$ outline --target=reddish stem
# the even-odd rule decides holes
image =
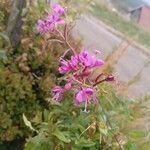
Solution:
[[[106,81],[105,79],[104,79],[100,81],[95,83],[93,86],[93,87],[97,85]]]
[[[104,74],[102,73],[96,77],[95,82],[97,82],[99,78]]]

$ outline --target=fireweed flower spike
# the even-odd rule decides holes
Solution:
[[[82,103],[84,103],[84,112],[87,112],[87,109],[89,102],[90,104],[92,99],[93,101],[94,105],[95,104],[99,103],[98,102],[96,95],[96,92],[93,86],[94,85],[89,82],[89,78],[93,69],[96,67],[101,67],[104,63],[104,61],[100,59],[98,59],[94,56],[90,55],[87,51],[83,50],[77,55],[72,55],[70,59],[69,60],[65,60],[64,58],[60,60],[60,65],[59,70],[58,68],[60,74],[66,74],[66,72],[69,79],[69,83],[68,80],[64,87],[64,91],[69,91],[73,89],[74,91],[78,90],[78,91],[75,95],[75,103],[77,106],[81,104]],[[80,89],[80,90],[78,89],[79,87]]]
[[[82,50],[79,54],[70,56],[70,59],[66,60],[63,58],[61,58],[60,62],[59,73],[65,75],[66,75],[67,79],[66,83],[63,88],[58,87],[53,90],[54,92],[55,90],[55,96],[57,100],[61,98],[62,98],[63,91],[64,92],[69,92],[70,90],[75,91],[79,91],[75,93],[75,103],[78,107],[80,104],[84,104],[84,112],[88,112],[87,108],[89,104],[93,101],[93,102],[95,105],[99,103],[98,102],[96,94],[96,86],[106,81],[107,82],[112,81],[114,80],[114,76],[110,75],[106,76],[102,73],[93,81],[90,81],[91,75],[95,67],[101,67],[104,63],[104,61],[100,59],[96,58],[96,56],[93,56],[86,51],[87,50]]]
[[[95,55],[92,55],[85,50],[80,50],[82,51],[78,54],[76,53],[74,49],[67,40],[66,35],[67,37],[67,23],[63,29],[63,32],[59,31],[59,29],[57,29],[57,26],[65,23],[65,22],[62,17],[65,13],[65,11],[63,7],[57,4],[56,4],[52,6],[52,13],[48,15],[45,19],[41,20],[38,20],[37,25],[40,32],[41,33],[49,33],[58,34],[66,45],[70,48],[68,49],[67,49],[59,60],[60,61],[60,65],[58,70],[60,74],[64,75],[63,82],[65,79],[66,83],[63,87],[57,86],[55,86],[52,90],[53,97],[52,100],[58,102],[62,100],[64,92],[66,92],[73,91],[75,96],[74,98],[75,100],[74,101],[77,106],[81,104],[81,103],[84,104],[84,112],[87,112],[87,108],[91,101],[96,105],[98,102],[96,95],[96,91],[97,85],[102,83],[105,82],[109,82],[114,80],[114,78],[112,75],[106,76],[102,73],[100,75],[99,74],[95,80],[92,80],[92,74],[95,68],[100,67],[104,64],[104,61],[98,58],[97,59],[97,54],[101,53],[97,50],[95,50]],[[66,54],[70,51],[71,49],[73,53],[73,55],[69,58],[71,59],[65,59]]]
[[[75,91],[79,91],[75,93],[75,104],[78,106],[82,104],[84,104],[84,112],[88,112],[87,108],[89,104],[93,101],[94,106],[95,105],[98,104],[98,100],[96,94],[96,86],[106,81],[107,82],[112,81],[114,80],[114,76],[112,75],[105,76],[102,72],[100,75],[98,75],[96,79],[92,81],[90,81],[91,75],[95,67],[101,67],[104,63],[104,61],[95,57],[95,56],[90,55],[87,51],[83,50],[77,55],[73,55],[69,58],[71,59],[66,60],[63,58],[61,58],[60,62],[59,73],[65,75],[67,78],[66,84],[65,84],[63,88],[62,88],[58,86],[54,88],[53,92],[55,93],[54,97],[56,100],[61,99],[64,92]]]
[[[40,33],[45,33],[49,31],[53,31],[56,26],[59,25],[64,24],[65,22],[62,18],[61,19],[62,15],[64,15],[65,11],[60,5],[56,4],[52,7],[52,14],[47,16],[46,19],[42,20],[38,20],[37,25],[38,29]]]

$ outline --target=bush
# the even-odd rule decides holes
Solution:
[[[18,135],[22,136],[23,133],[19,130],[21,129],[24,133],[23,128],[23,126],[21,117],[23,112],[34,115],[34,111],[36,112],[37,109],[39,109],[38,103],[35,102],[36,98],[36,96],[33,91],[31,82],[32,82],[29,78],[22,75],[11,71],[7,68],[0,70],[0,115],[0,133],[1,131],[0,137],[1,141],[6,140],[13,140],[14,138],[14,136]]]
[[[0,69],[0,115],[1,113],[0,120],[0,140],[3,141],[9,141],[14,139],[17,137],[23,137],[27,135],[27,131],[29,131],[24,128],[24,126],[22,118],[22,114],[26,112],[26,113],[31,119],[35,115],[37,111],[41,110],[44,108],[48,108],[47,106],[46,97],[47,99],[50,95],[50,90],[54,83],[54,74],[53,76],[51,72],[55,69],[51,69],[56,66],[52,63],[50,62],[53,61],[53,56],[49,57],[46,61],[47,56],[46,55],[42,61],[42,57],[31,59],[24,62],[20,62],[14,63],[13,59],[8,57],[7,63],[5,60],[5,62]],[[46,63],[44,62],[47,61]],[[47,65],[42,65],[45,64]]]
[[[17,49],[13,49],[5,43],[10,41],[5,41],[7,38],[4,34],[4,44],[0,44],[0,51],[2,48],[3,55],[0,56],[0,142],[7,141],[11,141],[17,139],[21,137],[24,138],[28,136],[30,132],[25,126],[23,122],[22,115],[24,112],[31,120],[36,116],[37,111],[41,111],[49,108],[47,100],[50,96],[50,89],[54,86],[56,78],[59,74],[57,72],[58,64],[57,60],[62,55],[63,49],[68,47],[62,43],[51,42],[51,39],[54,39],[56,37],[44,37],[35,31],[34,33],[36,22],[36,18],[40,15],[39,8],[31,8],[26,17],[27,19],[24,18],[23,34],[21,43],[18,45]]]

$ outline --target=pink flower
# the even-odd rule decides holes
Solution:
[[[60,18],[57,14],[53,14],[53,15],[48,16],[46,20],[47,24],[49,27],[49,29],[53,29],[56,25],[63,24],[65,23],[63,19]]]
[[[87,51],[81,51],[79,55],[79,59],[81,63],[84,63],[87,59],[88,55],[89,55]]]
[[[37,24],[38,26],[38,30],[42,33],[44,33],[48,31],[48,27],[47,29],[45,21],[41,20],[38,20]]]
[[[69,61],[71,69],[75,71],[76,70],[78,69],[78,64],[79,60],[78,62],[78,56],[76,54],[75,56],[71,56],[71,60]]]
[[[70,67],[69,62],[63,59],[61,61],[61,65],[58,70],[59,70],[60,75],[61,74],[64,74],[68,72],[68,70],[69,72],[71,68]]]
[[[84,88],[86,89],[83,89],[76,94],[76,102],[80,104],[81,103],[84,101],[86,101],[90,95],[91,96],[93,94],[93,90],[89,88]]]
[[[98,102],[96,96],[94,92],[94,89],[90,88],[85,88],[80,91],[75,95],[75,101],[77,105],[79,105],[84,102],[85,104],[85,108],[84,110],[86,113],[87,109],[87,104],[90,103],[91,97],[93,100],[94,104],[97,104]]]
[[[61,66],[59,68],[59,72],[62,74],[64,74],[70,71],[76,71],[78,70],[80,66],[79,65],[80,62],[86,69],[84,70],[79,74],[78,75],[76,74],[78,76],[87,76],[91,73],[90,72],[88,69],[93,67],[102,66],[104,63],[104,61],[100,59],[95,58],[97,57],[91,56],[87,51],[83,51],[78,55],[71,56],[71,59],[66,61],[67,60],[62,59],[61,62]]]
[[[60,4],[55,4],[55,6],[54,4],[52,8],[54,12],[60,15],[63,15],[65,12],[64,8],[59,5]]]
[[[54,28],[58,25],[64,24],[66,22],[61,18],[61,14],[62,16],[65,12],[64,9],[59,5],[57,4],[53,6],[53,11],[52,15],[47,16],[47,18],[43,20],[38,20],[38,21],[37,25],[40,32],[42,33],[46,33],[46,32],[54,30]]]
[[[83,89],[76,94],[76,104],[79,104],[86,101],[89,101],[90,96],[94,95],[93,94],[93,89],[89,88],[85,88]]]
[[[58,71],[62,74],[64,74],[70,71],[76,71],[78,67],[78,61],[77,56],[71,56],[71,60],[66,60],[62,59],[61,61],[61,65],[58,70],[60,70]]]
[[[89,102],[90,104],[90,101],[92,98],[95,105],[96,103],[97,105],[98,101],[94,92],[94,89],[90,88],[83,88],[82,90],[78,92],[75,96],[76,100],[75,101],[76,105],[79,105],[84,102],[85,104],[85,106],[84,111],[87,112],[87,106]]]
[[[79,55],[79,59],[82,64],[87,67],[91,67],[89,68],[101,66],[104,64],[104,61],[100,59],[98,59],[94,56],[92,56],[86,51],[81,51]]]
[[[62,100],[64,91],[63,88],[62,88],[59,86],[55,86],[52,90],[53,95],[54,95],[53,99],[57,101],[58,101]]]

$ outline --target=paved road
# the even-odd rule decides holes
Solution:
[[[129,46],[127,50],[115,66],[115,71],[118,75],[120,80],[127,82],[136,78],[133,78],[138,74],[140,74],[140,79],[129,88],[129,92],[128,92],[131,97],[138,97],[146,95],[150,95],[150,63],[148,64],[149,60],[150,62],[150,57],[142,52],[140,49],[131,45],[132,46]],[[113,48],[119,45],[123,40],[123,39],[119,37],[115,34],[111,32],[95,18],[83,15],[77,21],[74,32],[75,37],[80,38],[82,39],[83,45],[84,47],[90,51],[94,50],[92,49],[97,49],[101,51],[103,56],[106,57],[111,51],[112,53]]]

